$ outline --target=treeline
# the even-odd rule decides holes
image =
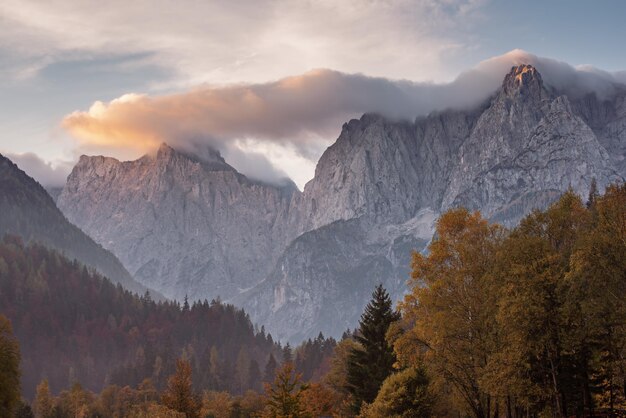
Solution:
[[[292,351],[288,344],[280,349],[281,363],[275,360],[274,354],[270,353],[263,380],[263,391],[247,390],[240,394],[230,391],[213,389],[209,386],[197,383],[197,371],[184,350],[181,357],[176,360],[174,372],[166,377],[163,388],[157,388],[150,377],[145,378],[137,386],[109,384],[98,392],[87,389],[77,381],[57,393],[52,391],[48,379],[44,379],[37,385],[34,400],[24,399],[20,393],[20,345],[13,334],[10,321],[0,314],[0,409],[0,416],[10,418],[101,418],[106,417],[149,418],[228,418],[261,417],[265,418],[290,417],[353,416],[354,403],[349,393],[347,377],[347,366],[357,344],[350,333],[337,345],[334,340],[320,337],[305,342]],[[385,292],[378,288],[386,298],[384,310],[393,319],[398,315],[391,311],[391,302]],[[376,334],[384,340],[386,328],[379,328]],[[385,342],[385,347],[388,352],[390,346]]]
[[[7,236],[0,244],[0,312],[11,320],[16,337],[21,343],[22,394],[28,399],[33,399],[36,387],[43,379],[47,379],[51,391],[57,393],[79,382],[85,390],[100,392],[108,385],[138,387],[147,377],[157,390],[164,388],[170,375],[174,373],[177,359],[184,358],[192,367],[194,388],[242,394],[249,390],[263,391],[262,382],[273,377],[276,368],[288,357],[308,379],[319,375],[318,369],[333,350],[336,341],[322,337],[306,342],[294,351],[288,346],[283,347],[262,329],[256,329],[243,311],[217,301],[188,303],[156,302],[148,294],[139,297],[113,284],[93,271],[38,244],[24,245],[19,237]]]

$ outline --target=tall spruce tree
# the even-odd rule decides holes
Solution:
[[[276,372],[278,365],[276,360],[272,353],[271,352],[267,363],[265,367],[264,378],[263,376],[263,381],[269,383],[273,381],[275,377]]]
[[[282,351],[283,363],[292,363],[293,361],[293,354],[292,349],[289,343],[288,343],[283,347]]]
[[[372,297],[360,319],[359,330],[355,337],[360,346],[351,351],[348,362],[347,389],[354,397],[354,409],[357,413],[363,402],[369,403],[373,402],[383,382],[393,371],[393,366],[396,360],[393,349],[386,339],[386,334],[390,324],[400,319],[400,314],[393,310],[392,302],[386,290],[379,284],[373,292]]]

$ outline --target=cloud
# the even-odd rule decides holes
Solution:
[[[73,166],[73,162],[63,161],[55,161],[55,163],[47,162],[42,159],[34,153],[26,153],[20,154],[6,153],[5,156],[15,163],[18,167],[45,187],[60,187],[64,185],[69,174]]]
[[[571,94],[594,92],[603,95],[609,94],[621,77],[592,67],[575,68],[565,63],[536,56],[521,50],[514,51],[482,62],[474,68],[461,74],[453,82],[441,84],[398,81],[322,69],[268,83],[198,88],[181,93],[159,96],[128,94],[107,103],[97,101],[86,111],[77,111],[64,118],[63,125],[87,149],[133,149],[139,152],[150,150],[162,142],[183,148],[195,147],[199,143],[207,144],[238,160],[232,163],[244,173],[254,171],[256,177],[263,177],[258,158],[262,152],[250,150],[249,144],[266,142],[291,150],[304,159],[315,162],[329,143],[336,137],[343,122],[367,112],[379,113],[389,118],[412,120],[416,117],[450,108],[468,108],[486,100],[500,85],[504,76],[514,64],[529,63],[537,67],[547,84]],[[244,156],[246,149],[257,154],[256,165]],[[270,177],[274,179],[279,171],[274,170]],[[285,170],[292,176],[294,171]]]
[[[225,83],[242,81],[261,82],[303,72],[320,67],[334,68],[348,73],[366,70],[369,74],[400,78],[439,78],[452,76],[449,69],[441,63],[443,55],[467,46],[469,28],[481,19],[479,12],[485,0],[397,0],[389,1],[347,0],[339,2],[332,0],[306,1],[276,0],[227,0],[183,2],[159,2],[158,7],[150,0],[93,2],[58,0],[41,1],[27,0],[6,0],[0,3],[0,17],[3,27],[0,48],[11,52],[18,65],[10,71],[17,77],[33,77],[49,63],[103,56],[150,53],[145,58],[146,62],[170,69],[177,74],[170,82],[188,86],[204,82]]]

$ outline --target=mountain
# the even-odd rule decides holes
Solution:
[[[286,221],[293,196],[299,193],[294,184],[277,187],[248,179],[226,163],[217,152],[208,152],[201,158],[175,150],[164,143],[154,155],[147,155],[135,161],[121,162],[111,158],[82,156],[68,178],[67,183],[58,198],[58,205],[71,221],[79,225],[105,247],[115,253],[137,280],[169,297],[181,299],[186,296],[228,299],[254,285],[266,276],[290,239]]]
[[[574,112],[569,98],[545,87],[540,74],[533,66],[523,65],[513,69],[506,77],[500,90],[477,122],[475,128],[459,150],[460,161],[451,173],[448,187],[442,201],[442,210],[457,206],[479,209],[490,218],[506,206],[527,200],[537,200],[537,192],[561,191],[570,186],[579,193],[586,193],[592,178],[596,177],[601,185],[621,180],[623,176],[611,162],[607,150],[581,116]]]
[[[119,283],[129,290],[142,294],[146,292],[147,288],[136,281],[132,277],[116,257],[110,252],[104,249],[81,231],[78,227],[70,223],[56,206],[53,200],[46,190],[38,183],[21,170],[12,162],[0,154],[0,224],[0,237],[9,234],[19,235],[27,241],[37,241],[60,251],[68,257],[76,259],[87,266],[92,267],[115,282]],[[159,294],[153,292],[153,297],[160,298]]]
[[[205,301],[181,306],[175,302],[156,302],[148,296],[140,297],[125,290],[99,275],[37,243],[24,245],[18,237],[8,236],[0,240],[0,311],[12,321],[14,333],[20,342],[22,395],[31,400],[34,396],[36,385],[43,379],[48,379],[52,392],[58,393],[78,382],[87,389],[99,392],[107,385],[135,387],[148,377],[159,391],[164,388],[170,375],[174,373],[176,360],[182,356],[192,363],[195,384],[205,389],[222,390],[240,393],[247,389],[261,390],[261,373],[271,353],[280,360],[281,347],[263,332],[256,332],[246,313],[230,305]],[[235,370],[246,370],[243,375]]]
[[[544,208],[570,187],[584,197],[594,177],[601,189],[611,182],[622,181],[626,175],[626,86],[614,84],[611,94],[577,93],[574,88],[564,92],[545,84],[538,69],[529,65],[514,66],[491,98],[475,108],[437,112],[411,121],[395,121],[370,113],[344,124],[339,139],[324,152],[317,165],[315,175],[301,193],[294,191],[279,204],[268,205],[266,200],[243,197],[248,211],[237,210],[235,204],[228,207],[229,218],[206,217],[202,220],[226,231],[221,246],[227,246],[236,260],[255,260],[255,268],[242,275],[243,270],[230,269],[232,280],[238,284],[230,299],[279,338],[295,340],[323,331],[334,336],[355,325],[374,285],[381,281],[396,299],[406,290],[411,250],[421,251],[432,236],[435,219],[443,211],[460,205],[479,210],[490,219],[512,226],[533,208]],[[67,215],[121,257],[116,247],[127,235],[107,231],[119,221],[107,210],[127,212],[130,206],[126,200],[110,199],[106,190],[119,188],[146,196],[145,178],[165,177],[152,168],[121,183],[115,176],[95,175],[96,169],[106,173],[105,158],[91,157],[98,166],[87,171],[81,158],[58,201]],[[183,195],[170,183],[168,191],[181,197],[167,211],[157,211],[167,225],[189,241],[194,236],[178,225],[176,214],[193,203],[192,194]],[[240,231],[240,225],[259,218],[271,221],[271,227]],[[186,175],[188,191],[216,175],[206,172],[197,177]],[[243,237],[265,247],[252,250],[230,244]],[[178,295],[198,286],[187,281],[174,284]],[[202,210],[210,212],[223,206],[201,198]],[[211,285],[201,290],[211,295],[223,294],[210,278]],[[147,157],[132,163],[109,163],[117,166],[155,163]],[[227,186],[213,182],[214,193],[229,194]],[[264,196],[282,195],[277,187],[267,185]],[[164,249],[155,248],[150,257],[170,257]],[[81,218],[77,201],[93,209]],[[204,258],[214,258],[218,250],[207,246]],[[143,210],[136,218],[150,218],[149,211]],[[137,235],[132,245],[144,245]],[[135,223],[124,223],[126,228],[135,229]],[[163,280],[182,280],[177,275]],[[140,228],[143,235],[153,230]],[[263,250],[263,257],[252,257]],[[132,179],[144,182],[139,187]],[[211,271],[206,277],[219,275]]]
[[[439,213],[459,205],[479,210],[495,221],[512,225],[534,208],[544,208],[570,187],[585,196],[594,177],[602,188],[611,182],[622,181],[626,173],[623,166],[625,135],[621,129],[626,121],[625,90],[617,85],[614,97],[601,101],[591,96],[570,98],[545,85],[538,71],[528,64],[512,68],[492,100],[475,109],[464,111],[446,111],[419,118],[413,123],[389,121],[377,115],[366,115],[345,125],[339,138],[322,156],[317,166],[315,178],[307,184],[301,198],[301,207],[312,230],[297,238],[287,249],[266,281],[235,301],[280,338],[296,339],[313,334],[319,328],[331,336],[356,323],[367,298],[367,291],[381,280],[397,300],[405,290],[411,250],[422,251],[432,234],[433,221]]]

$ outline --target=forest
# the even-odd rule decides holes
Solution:
[[[489,221],[479,213],[460,208],[448,211],[437,220],[435,236],[424,253],[414,253],[408,293],[396,307],[381,284],[375,289],[355,332],[346,332],[339,342],[320,336],[295,348],[283,346],[252,324],[244,312],[222,302],[154,302],[148,294],[138,298],[86,268],[36,244],[25,245],[16,237],[6,237],[0,247],[0,415],[22,417],[327,417],[468,417],[472,418],[571,417],[626,417],[626,185],[610,185],[601,196],[593,188],[586,202],[571,190],[544,211],[535,210],[511,230]]]

